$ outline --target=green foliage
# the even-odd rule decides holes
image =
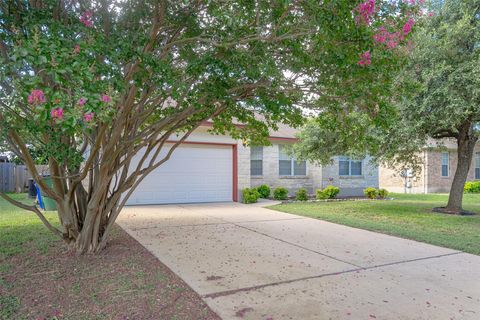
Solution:
[[[243,203],[248,204],[252,203],[256,203],[260,195],[257,190],[258,189],[252,188],[246,188],[242,190],[243,199]]]
[[[379,195],[379,190],[375,189],[377,188],[369,187],[368,187],[363,190],[363,191],[366,197],[370,199],[376,199]]]
[[[465,183],[464,190],[465,193],[480,193],[480,181],[469,181]]]
[[[330,185],[329,185],[322,190],[321,193],[323,193],[325,199],[334,199],[339,194],[340,190],[340,188]],[[318,189],[317,191],[317,200],[318,198]]]
[[[47,165],[48,163],[48,152],[40,147],[28,146],[29,151],[32,158],[35,164],[40,165]],[[11,158],[11,162],[15,163],[16,164],[24,164],[23,160],[21,159],[16,155],[15,155]]]
[[[286,200],[288,197],[288,191],[286,188],[282,187],[278,187],[274,189],[273,194],[274,199],[279,200]]]
[[[317,189],[316,192],[316,199],[319,200],[323,200],[328,199],[328,196],[324,193],[322,189]]]
[[[404,56],[405,37],[397,51],[378,44],[372,38],[383,24],[399,31],[408,18],[418,13],[418,6],[379,1],[368,23],[359,21],[358,13],[352,14],[358,2],[346,1],[213,1],[189,3],[182,1],[88,1],[79,6],[69,2],[48,0],[35,5],[25,5],[24,1],[11,1],[0,7],[0,52],[0,135],[9,145],[9,150],[23,153],[20,158],[32,161],[27,145],[34,145],[44,151],[57,182],[55,190],[42,186],[55,201],[78,204],[59,211],[66,242],[75,241],[79,251],[96,251],[103,246],[123,204],[122,195],[133,190],[143,178],[167,159],[161,149],[173,133],[184,139],[207,119],[212,119],[211,134],[227,134],[251,144],[268,143],[269,130],[282,123],[295,127],[302,125],[305,108],[318,109],[339,119],[353,108],[362,114],[377,114],[376,109],[391,99],[391,76]],[[371,51],[372,65],[358,64],[361,55]],[[132,170],[130,160],[137,155],[141,158],[137,170]],[[92,215],[102,215],[108,219],[84,219]],[[91,229],[100,233],[92,236]],[[101,226],[93,227],[100,220]]]
[[[298,201],[307,201],[308,199],[308,194],[306,189],[304,188],[299,188],[296,193],[296,198],[294,198]]]
[[[412,45],[405,48],[406,56],[391,61],[396,67],[385,68],[381,77],[384,81],[385,88],[365,83],[371,90],[370,94],[385,97],[375,105],[375,110],[368,114],[360,106],[340,105],[334,110],[323,109],[316,118],[309,121],[303,131],[299,134],[300,142],[295,145],[295,152],[298,158],[326,164],[330,162],[332,157],[341,154],[356,158],[371,155],[374,162],[387,164],[400,170],[410,169],[416,174],[420,171],[422,160],[420,151],[427,146],[443,144],[442,139],[432,143],[431,139],[454,138],[463,143],[467,141],[471,147],[480,137],[480,127],[478,123],[480,117],[480,52],[478,44],[480,40],[480,8],[478,1],[462,0],[447,0],[445,1],[431,1],[428,10],[433,13],[414,17],[415,23],[412,34],[408,37]],[[462,147],[466,155],[470,155],[467,147]],[[465,182],[461,176],[462,181],[453,185],[458,186]],[[461,192],[455,192],[457,199]]]
[[[125,1],[119,10],[103,10],[114,3],[91,4],[80,11],[75,7],[57,8],[62,2],[47,1],[41,6],[8,5],[0,14],[3,27],[0,34],[5,55],[0,75],[4,82],[0,88],[0,97],[8,102],[8,108],[2,107],[2,127],[23,131],[27,140],[31,140],[60,162],[80,164],[83,154],[79,149],[86,137],[103,123],[118,123],[122,105],[121,101],[131,89],[137,102],[149,95],[154,96],[147,101],[157,101],[156,105],[142,105],[149,116],[141,119],[141,124],[152,124],[195,104],[198,113],[178,131],[187,129],[211,115],[215,102],[226,106],[214,121],[212,131],[219,133],[229,132],[253,141],[265,139],[268,135],[268,127],[274,127],[278,121],[297,126],[302,122],[301,111],[296,105],[318,106],[361,105],[367,108],[376,105],[383,99],[380,94],[372,95],[370,91],[381,92],[386,82],[382,75],[395,68],[399,52],[375,45],[372,37],[388,19],[390,25],[400,28],[406,20],[404,14],[416,12],[418,8],[377,4],[380,14],[375,14],[370,25],[358,23],[352,14],[355,4],[350,2],[308,2],[292,6],[289,2],[263,3],[238,2],[234,4],[213,2],[200,6],[185,7],[183,3],[167,2],[169,15],[154,20],[152,15],[159,11],[152,2]],[[168,27],[161,37],[166,41],[151,41],[152,21],[163,21]],[[30,106],[26,99],[34,88],[45,92],[45,103]],[[373,67],[358,66],[359,55],[369,49],[373,52]],[[92,12],[91,26],[86,26],[80,19],[87,10]],[[303,95],[307,86],[312,90],[322,87],[322,96]],[[299,86],[289,79],[298,74],[310,79]],[[65,113],[62,119],[54,120],[51,111],[61,107]],[[246,126],[240,131],[231,123],[234,117]],[[134,63],[136,68],[126,81],[126,67]],[[130,117],[140,117],[140,110],[130,110]],[[93,121],[83,120],[87,113],[94,113]],[[111,96],[111,102],[101,101],[102,94]],[[276,31],[262,36],[257,30],[272,30]],[[163,103],[169,99],[176,102],[175,108]],[[264,116],[263,122],[257,119],[253,111]],[[62,20],[52,13],[62,11]],[[20,25],[23,32],[12,32]],[[81,98],[86,100],[86,104],[78,104]]]
[[[265,198],[266,199],[270,197],[271,191],[270,187],[264,183],[256,188],[258,192],[259,193],[261,198]]]
[[[387,198],[389,193],[388,190],[382,188],[378,190],[378,198],[382,199],[386,199]]]

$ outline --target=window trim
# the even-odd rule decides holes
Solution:
[[[280,159],[281,149],[283,145],[279,144],[278,147],[278,156],[279,154],[278,163],[278,171],[279,177],[307,177],[308,175],[308,168],[306,160],[302,160],[298,161],[294,158],[289,156],[291,158],[288,160],[284,160]],[[280,161],[290,161],[290,175],[280,174]],[[305,163],[305,174],[300,175],[296,175],[295,172],[295,162]]]
[[[262,177],[263,175],[263,146],[251,146],[250,149],[250,176],[257,177]],[[261,161],[261,174],[253,174],[252,171],[252,161]],[[261,159],[252,159],[252,152],[253,148],[259,148],[261,151]]]
[[[357,160],[344,156],[340,156],[338,160],[338,173],[340,177],[362,177],[363,175],[364,168],[363,167],[363,161],[364,159]],[[355,174],[352,174],[352,162],[360,162],[360,169],[361,171],[359,175]],[[341,160],[343,162],[348,162],[348,174],[341,174],[340,169],[340,164]]]
[[[442,178],[446,178],[450,177],[450,152],[442,152],[441,155],[441,176]],[[447,168],[447,175],[444,175],[443,172],[443,167],[446,166]],[[444,164],[444,155],[447,155],[447,164]]]

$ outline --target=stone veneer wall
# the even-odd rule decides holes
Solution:
[[[370,157],[368,157],[362,161],[362,176],[339,176],[339,157],[334,157],[332,164],[322,168],[322,189],[328,185],[333,185],[340,188],[340,196],[356,196],[363,195],[363,190],[367,187],[372,187],[379,188],[379,172],[378,167],[374,164],[370,163]]]
[[[242,189],[251,187],[250,174],[250,148],[242,145],[241,141],[238,141],[237,147],[238,165],[238,193],[239,193],[238,197],[239,201],[242,201]]]
[[[297,190],[302,187],[307,189],[309,193],[313,194],[317,188],[321,188],[321,174],[322,176],[321,168],[307,162],[307,175],[299,177],[295,176],[279,176],[279,144],[276,143],[271,146],[263,146],[263,176],[251,176],[250,179],[252,188],[265,183],[271,187],[273,193],[273,188],[280,187],[284,187],[288,189],[290,195],[294,195]]]

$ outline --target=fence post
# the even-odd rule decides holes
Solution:
[[[0,191],[5,192],[15,192],[15,176],[14,178],[15,165],[11,163],[0,163]]]

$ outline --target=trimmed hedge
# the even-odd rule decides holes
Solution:
[[[256,203],[260,195],[259,195],[258,191],[254,188],[246,188],[242,190],[243,198],[243,203],[248,204],[252,203]]]
[[[256,188],[260,196],[260,198],[264,198],[266,199],[270,197],[271,191],[270,187],[268,185],[262,184]]]
[[[366,197],[370,199],[376,199],[379,194],[377,189],[372,187],[368,187],[363,190],[363,191]]]
[[[308,199],[308,194],[306,189],[305,188],[301,188],[297,190],[296,195],[296,200],[299,201],[307,201]]]
[[[377,189],[372,187],[368,187],[363,190],[363,191],[366,197],[370,199],[386,199],[389,193],[386,189]]]
[[[340,190],[339,188],[331,185],[328,186],[323,189],[324,190],[320,189],[316,190],[316,199],[320,200],[329,199],[334,199],[339,194]]]
[[[480,193],[480,181],[469,181],[465,183],[464,190],[465,193]]]
[[[288,197],[288,191],[287,189],[282,187],[277,187],[279,188],[274,189],[273,195],[274,199],[279,200],[286,200]]]
[[[378,192],[378,196],[380,199],[384,199],[387,198],[389,193],[388,190],[384,189],[379,189]]]

